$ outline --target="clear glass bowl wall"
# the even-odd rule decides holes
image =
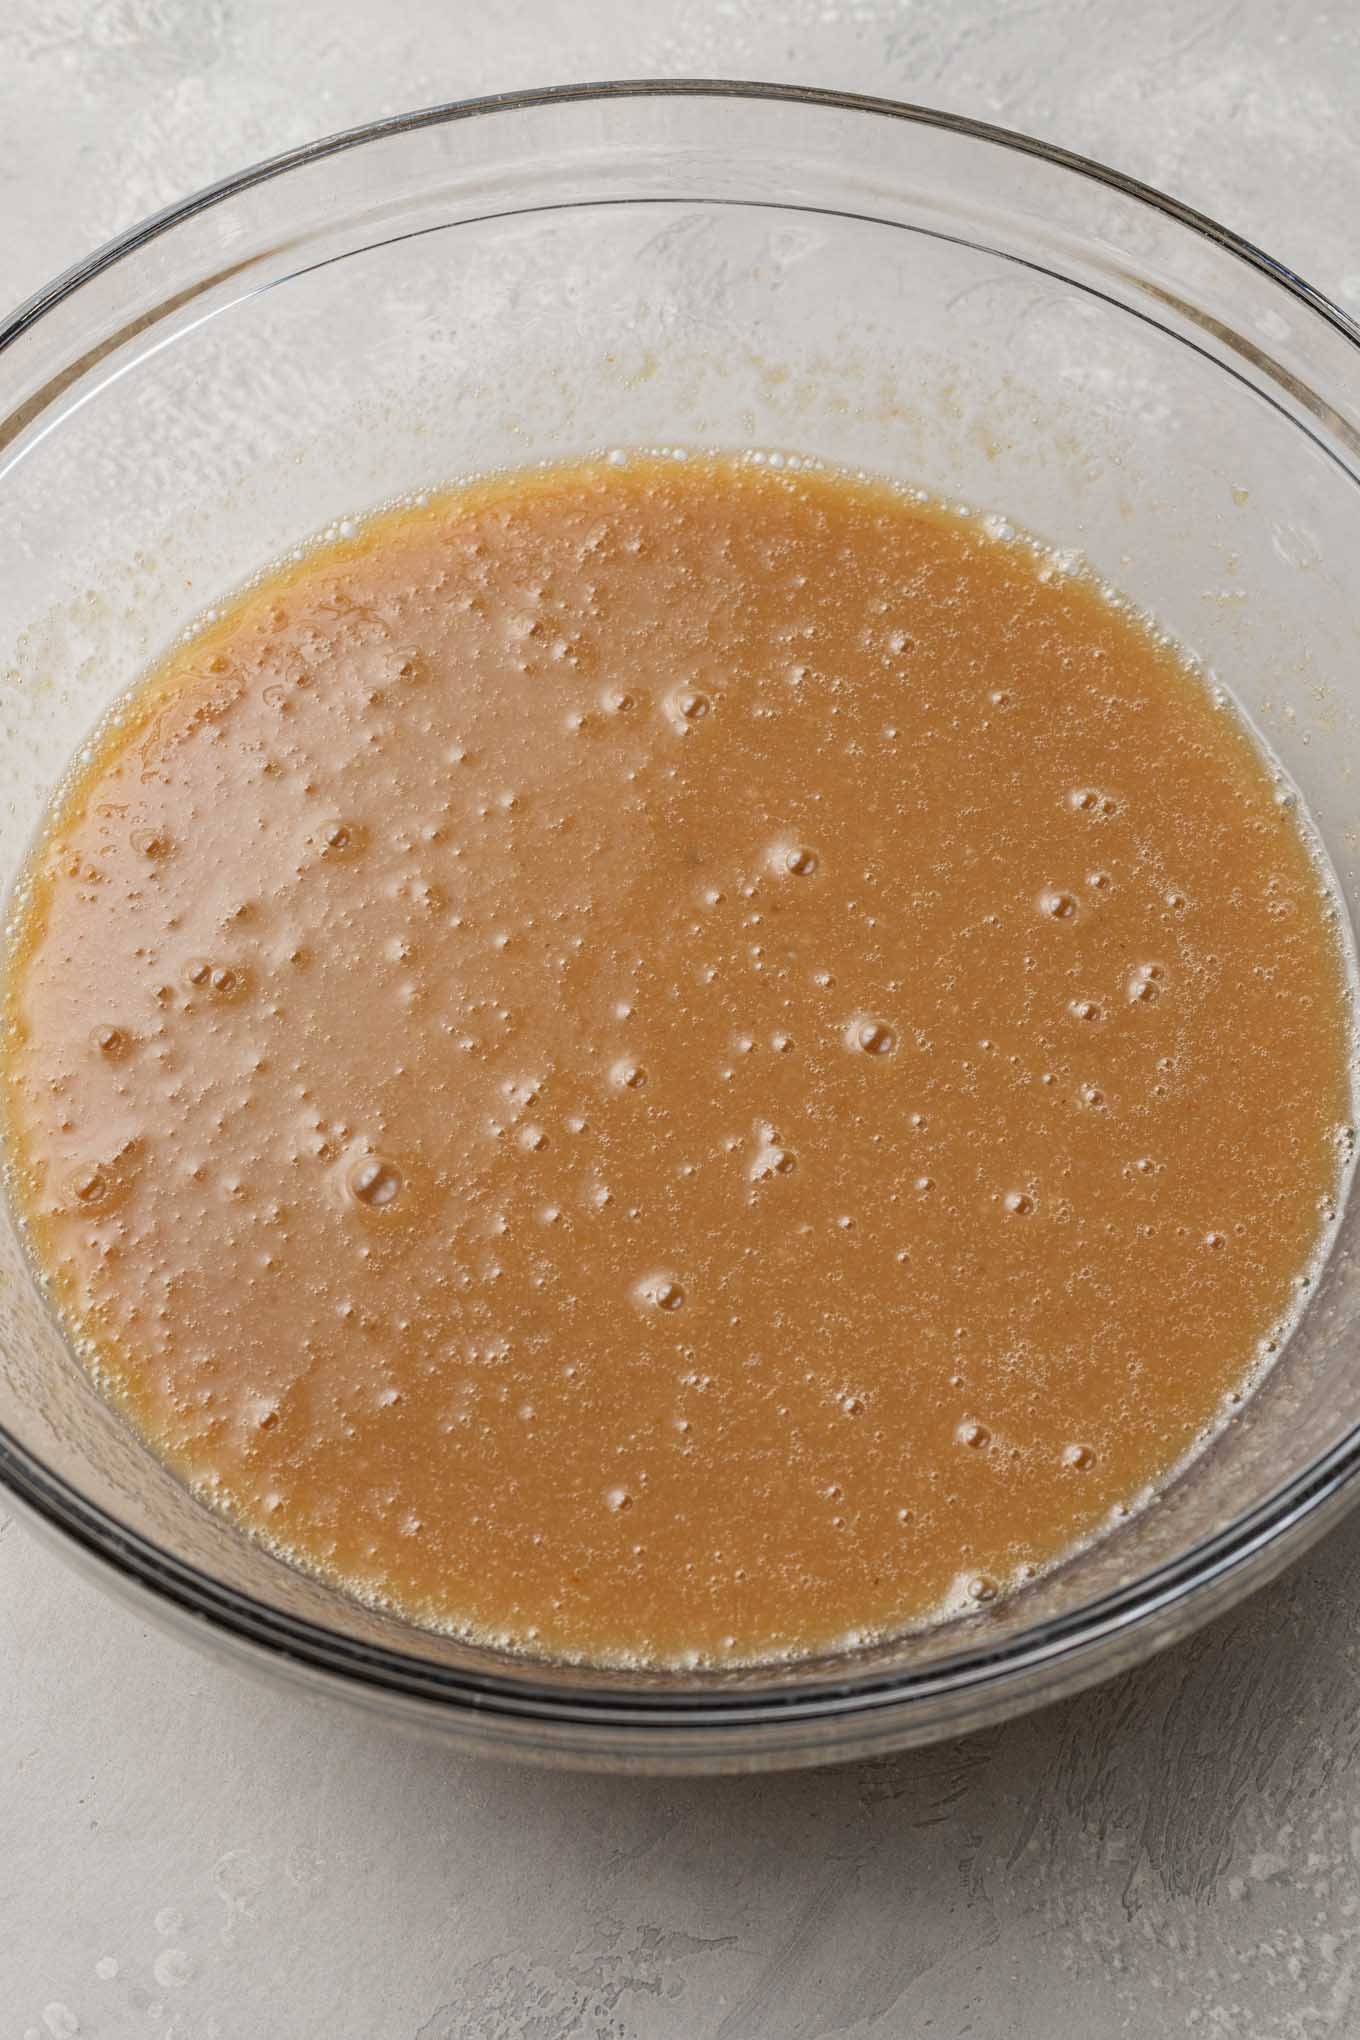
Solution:
[[[777,89],[605,87],[444,109],[379,126],[246,173],[129,235],[23,307],[0,342],[0,883],[9,885],[56,779],[84,733],[152,656],[240,580],[342,515],[462,474],[626,443],[783,447],[902,478],[1009,517],[1087,560],[1208,660],[1294,776],[1324,837],[1352,916],[1358,890],[1353,772],[1360,755],[1360,517],[1356,334],[1321,298],[1208,223],[1060,153],[922,111]],[[1012,1602],[963,1623],[832,1661],[696,1678],[555,1671],[419,1631],[287,1568],[190,1498],[94,1392],[33,1286],[18,1240],[0,1223],[0,1475],[21,1503],[113,1584],[237,1654],[475,1748],[569,1763],[684,1771],[819,1762],[957,1732],[1102,1676],[1180,1635],[1280,1565],[1349,1501],[1360,1454],[1354,1211],[1298,1332],[1271,1378],[1189,1476],[1127,1528]]]

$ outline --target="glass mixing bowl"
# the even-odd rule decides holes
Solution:
[[[1263,732],[1310,805],[1353,917],[1360,891],[1354,776],[1360,763],[1360,332],[1314,290],[1209,220],[1095,165],[1020,137],[921,108],[782,87],[664,83],[571,88],[437,108],[348,133],[253,168],[148,221],[51,284],[0,330],[0,884],[11,878],[59,773],[101,711],[208,603],[339,516],[459,474],[629,442],[792,447],[1001,512],[1089,562],[1203,655]],[[607,1673],[518,1660],[420,1630],[292,1570],[191,1498],[98,1396],[58,1331],[6,1223],[0,1223],[0,1476],[34,1522],[185,1633],[470,1750],[624,1769],[718,1770],[824,1762],[953,1734],[1082,1686],[1172,1642],[1279,1569],[1354,1499],[1360,1456],[1358,1226],[1354,1206],[1285,1357],[1190,1473],[1120,1531],[1008,1603],[948,1626],[836,1658],[702,1676]]]

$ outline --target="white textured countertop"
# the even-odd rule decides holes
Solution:
[[[936,1750],[830,1774],[690,1784],[557,1777],[467,1764],[227,1672],[161,1636],[77,1578],[0,1511],[0,2040],[739,2040],[1101,2040],[1112,2034],[1309,2039],[1360,2032],[1360,1518],[1245,1609],[1145,1670],[1037,1717]],[[1242,230],[1353,309],[1360,309],[1360,14],[1297,0],[764,0],[508,0],[483,7],[417,0],[0,0],[0,297],[13,301],[137,216],[257,157],[370,117],[463,94],[612,75],[723,75],[801,81],[920,99],[1032,131],[1150,179]]]

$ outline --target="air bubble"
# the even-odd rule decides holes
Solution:
[[[680,1309],[685,1301],[685,1292],[679,1283],[667,1276],[656,1276],[645,1281],[640,1287],[640,1298],[653,1308],[670,1313]]]
[[[680,692],[673,699],[674,715],[681,727],[692,727],[707,717],[711,713],[712,704],[708,696],[697,690],[688,689]]]
[[[351,1170],[348,1179],[348,1188],[353,1198],[368,1208],[385,1209],[395,1202],[402,1189],[402,1177],[395,1165],[377,1154],[363,1157]]]
[[[128,1051],[130,1044],[128,1035],[119,1027],[105,1023],[93,1029],[90,1036],[91,1043],[101,1055],[112,1060],[121,1059]]]
[[[627,1489],[621,1486],[615,1486],[607,1489],[605,1497],[607,1507],[613,1512],[620,1513],[628,1511],[633,1505],[633,1497]]]
[[[648,1080],[648,1073],[642,1066],[630,1058],[622,1058],[614,1063],[610,1073],[611,1081],[616,1088],[636,1091],[646,1087]]]
[[[76,1168],[69,1179],[69,1189],[71,1197],[82,1206],[93,1207],[106,1200],[112,1187],[108,1175],[100,1166],[87,1164]]]
[[[1003,1200],[1004,1206],[1008,1213],[1019,1216],[1031,1215],[1037,1206],[1033,1196],[1022,1190],[1008,1191]]]
[[[883,1021],[873,1018],[866,1018],[853,1021],[846,1033],[849,1045],[860,1052],[874,1056],[882,1056],[892,1052],[896,1045],[896,1037],[892,1029]]]
[[[796,1158],[789,1150],[778,1146],[770,1146],[763,1150],[752,1165],[751,1176],[753,1181],[767,1181],[779,1176],[787,1176],[796,1169]]]
[[[1063,1450],[1061,1457],[1063,1466],[1071,1469],[1081,1471],[1089,1470],[1095,1463],[1095,1455],[1089,1446],[1079,1443],[1070,1443]]]
[[[132,846],[140,855],[151,861],[159,861],[168,856],[171,848],[171,839],[165,831],[153,827],[134,831],[130,839]]]
[[[1074,896],[1069,893],[1049,890],[1041,894],[1039,903],[1042,911],[1047,917],[1057,920],[1068,920],[1073,918],[1077,911],[1077,902]]]
[[[356,854],[363,846],[364,832],[358,824],[338,818],[324,824],[318,834],[318,844],[323,856],[343,858]]]
[[[1097,1002],[1087,999],[1077,999],[1069,1002],[1068,1009],[1071,1016],[1083,1022],[1095,1024],[1104,1019],[1103,1011]]]
[[[981,1423],[974,1420],[966,1420],[958,1425],[955,1434],[958,1443],[967,1448],[977,1450],[986,1447],[991,1441],[991,1432]]]
[[[818,863],[816,853],[808,847],[796,847],[785,852],[782,859],[783,867],[789,874],[802,877],[810,875],[816,871]]]
[[[245,973],[230,965],[215,965],[207,959],[198,958],[190,961],[184,971],[185,982],[192,988],[224,1001],[234,998],[245,988]]]

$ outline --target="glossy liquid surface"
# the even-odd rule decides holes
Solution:
[[[796,1653],[987,1601],[1101,1528],[1185,1457],[1269,1348],[1325,1227],[1350,1110],[1348,1004],[1328,899],[1294,816],[1238,722],[1139,620],[982,524],[862,481],[750,462],[642,457],[490,482],[376,519],[263,582],[152,675],[64,792],[20,911],[5,1018],[5,1093],[18,1200],[61,1309],[145,1436],[205,1493],[302,1561],[426,1620],[546,1653],[663,1663]]]

